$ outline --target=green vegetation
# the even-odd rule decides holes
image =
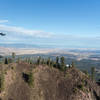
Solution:
[[[56,68],[60,68],[59,59],[58,55],[56,58]]]
[[[64,72],[64,74],[66,74],[66,70],[69,68],[71,68],[75,67],[76,63],[77,62],[74,63],[73,61],[72,64],[70,60],[70,63],[68,65],[70,66],[66,66],[67,62],[66,64],[66,60],[64,56],[60,56],[59,58],[58,55],[55,59],[51,57],[52,58],[48,57],[44,57],[40,56],[37,57],[37,56],[33,58],[33,57],[30,56],[30,57],[27,56],[23,58],[24,57],[21,58],[20,56],[16,56],[15,58],[15,53],[12,53],[11,59],[9,56],[7,59],[7,56],[4,60],[4,64],[8,64],[14,62],[18,63],[23,62],[30,64],[34,64],[34,66],[41,65],[48,65],[49,67],[53,67],[59,69],[59,70]],[[93,81],[95,78],[95,68],[91,68],[91,77]],[[90,73],[89,74],[86,70],[82,72],[85,73],[88,77]]]
[[[86,89],[87,84],[87,80],[86,82],[83,78],[80,83],[80,84],[77,85],[77,87],[78,89],[83,91],[86,92],[87,92],[87,87]]]
[[[40,65],[41,63],[41,57],[39,56],[37,60],[37,65]]]
[[[93,81],[95,78],[95,67],[91,67],[91,77]]]
[[[73,90],[74,93],[77,93],[78,89],[77,87],[74,87]]]
[[[8,57],[4,58],[4,64],[6,64],[13,63],[15,60],[15,53],[12,53],[12,58]]]
[[[88,71],[86,70],[82,70],[83,73],[87,75],[88,75]]]
[[[28,75],[29,77],[28,82],[29,86],[33,86],[34,78],[33,77],[33,73],[31,71]]]
[[[14,74],[15,72],[15,77],[13,79],[14,79],[12,84],[11,87],[17,86],[18,83],[18,87],[23,88],[23,91],[26,88],[26,94],[29,93],[37,88],[37,85],[34,84],[38,82],[34,80],[37,80],[37,78],[41,85],[42,83],[41,87],[46,88],[45,90],[50,89],[50,92],[47,93],[49,93],[55,91],[55,90],[52,91],[53,88],[50,88],[54,86],[54,90],[56,85],[58,88],[56,89],[61,89],[56,91],[62,91],[64,88],[64,94],[65,92],[67,93],[69,92],[69,96],[73,90],[73,94],[75,93],[79,93],[83,92],[86,93],[90,90],[86,88],[90,88],[89,85],[93,82],[86,76],[89,76],[88,72],[86,70],[82,71],[86,74],[84,74],[75,68],[75,66],[74,62],[67,63],[65,62],[66,58],[63,56],[58,56],[54,59],[53,59],[49,57],[45,58],[46,57],[34,57],[36,58],[31,57],[21,58],[20,60],[20,56],[16,56],[16,58],[14,62],[16,62],[16,63],[13,63],[12,58],[9,57],[5,58],[5,64],[7,64],[9,65],[4,65],[3,63],[2,67],[4,68],[4,71],[7,67],[7,72],[10,69],[9,73],[5,74],[8,75],[6,78],[11,78],[11,76],[9,75],[8,74],[12,73],[11,75],[13,75],[14,77],[13,72]],[[2,75],[0,75],[0,91],[3,91],[4,88],[4,76]],[[95,68],[91,68],[91,75],[92,79],[94,79],[95,73]],[[45,81],[45,77],[46,79],[48,81]],[[13,64],[10,64],[8,63],[11,63]],[[23,74],[18,74],[21,73]],[[41,95],[43,94],[42,92]],[[46,71],[46,75],[45,73]],[[19,77],[19,81],[18,79]],[[16,84],[15,81],[16,80]],[[68,91],[72,91],[70,92]],[[25,92],[21,92],[23,93]]]
[[[34,80],[33,73],[31,72],[29,73],[22,73],[23,77],[23,78],[25,81],[26,82],[27,82],[30,87],[33,87],[34,85]]]
[[[87,70],[82,70],[82,71],[89,79],[90,76]]]
[[[82,84],[80,84],[76,87],[79,87],[77,88],[83,91],[84,89],[84,85]]]
[[[4,60],[4,64],[8,64],[8,59],[6,57]]]
[[[66,69],[65,62],[65,58],[62,56],[60,59],[60,69],[63,71],[67,70]]]
[[[12,59],[15,59],[15,53],[13,51],[12,55]]]
[[[47,60],[47,65],[50,66],[51,61],[50,56]]]
[[[44,58],[42,58],[41,63],[43,66],[45,63],[45,62]]]

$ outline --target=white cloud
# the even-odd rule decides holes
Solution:
[[[5,32],[9,35],[13,35],[16,36],[20,35],[21,36],[25,36],[38,37],[45,38],[53,36],[52,35],[52,33],[48,32],[41,31],[35,30],[30,30],[19,27],[11,26],[4,25],[0,25],[0,31]]]
[[[0,23],[7,23],[9,21],[7,20],[0,20]]]
[[[73,47],[80,47],[84,46],[85,48],[85,46],[90,47],[99,47],[100,42],[100,38],[99,36],[95,36],[95,37],[91,35],[91,36],[82,35],[81,37],[81,35],[65,34],[53,34],[50,32],[41,31],[37,30],[31,30],[20,27],[12,26],[10,26],[2,24],[4,22],[8,22],[6,21],[1,21],[0,19],[0,32],[6,33],[6,36],[4,37],[0,37],[0,44],[1,42],[4,43],[22,43],[37,44],[54,45],[68,47],[66,46]]]

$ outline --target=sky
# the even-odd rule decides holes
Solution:
[[[6,34],[5,38],[0,36],[0,43],[11,44],[11,43],[22,44],[22,43],[27,44],[44,45],[53,46],[61,48],[100,48],[100,0],[0,0],[0,32],[2,32]]]

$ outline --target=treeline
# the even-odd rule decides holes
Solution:
[[[38,57],[37,61],[36,62],[37,65],[48,65],[48,66],[57,68],[63,71],[65,71],[67,67],[74,67],[74,63],[70,64],[72,65],[67,66],[65,62],[65,58],[62,56],[63,57],[58,57],[57,55],[56,60],[52,60],[50,57],[46,59],[42,58],[43,57]]]
[[[63,71],[65,71],[67,67],[75,67],[74,62],[71,63],[73,64],[67,64],[66,66],[65,59],[62,55],[62,57],[58,57],[58,55],[55,60],[51,59],[50,57],[46,58],[44,58],[40,56],[32,58],[30,57],[26,58],[28,57],[22,58],[21,58],[17,56],[16,58],[16,54],[13,52],[11,57],[5,57],[2,63],[6,64],[13,63],[19,63],[24,62],[29,64],[40,65],[48,65],[48,66],[57,68]]]
[[[67,68],[71,68],[72,66],[72,68],[76,66],[75,65],[73,61],[72,64],[67,64],[65,63],[65,59],[62,55],[62,57],[58,57],[58,55],[55,60],[52,60],[50,57],[46,58],[40,57],[40,56],[36,58],[29,58],[31,57],[27,58],[24,58],[16,57],[16,54],[13,52],[11,57],[6,57],[3,62],[5,63],[3,64],[15,63],[19,63],[24,62],[29,64],[40,65],[46,65],[50,67],[53,67],[65,72]],[[96,70],[95,72],[95,67],[91,67],[91,75],[90,75],[92,80],[96,79],[95,78],[95,76]],[[86,70],[82,71],[87,75],[89,75],[89,74]]]
[[[65,59],[62,55],[62,57],[58,57],[58,55],[55,60],[51,59],[50,57],[46,58],[40,57],[40,56],[36,58],[29,58],[31,57],[27,58],[24,58],[16,57],[16,54],[14,53],[13,52],[11,57],[5,57],[2,63],[6,64],[13,63],[17,63],[19,64],[25,62],[23,63],[27,63],[33,66],[37,66],[35,67],[43,65],[44,66],[46,65],[52,68],[53,67],[58,69],[63,72],[64,72],[64,75],[66,75],[66,70],[70,68],[75,68],[75,65],[73,61],[71,64],[67,64],[65,63]],[[34,88],[34,77],[32,71],[28,72],[30,73],[22,73],[23,78],[25,82],[27,82],[30,87],[31,87],[33,86]],[[91,67],[91,72],[90,76],[89,74],[86,70],[82,72],[84,73],[88,76],[89,76],[90,79],[94,81],[95,79],[95,67]],[[0,91],[1,93],[4,89],[4,81],[5,79],[4,74],[1,70],[0,77]],[[100,84],[100,80],[99,79],[98,84]]]

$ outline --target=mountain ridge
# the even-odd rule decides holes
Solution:
[[[18,64],[17,63],[13,63],[5,66],[6,65],[0,65],[0,68],[4,67],[3,71],[4,70],[7,69],[6,72],[5,76],[6,84],[5,94],[4,96],[2,91],[0,97],[1,95],[2,100],[100,100],[100,88],[95,82],[90,79],[88,75],[86,75],[76,68],[68,68],[66,72],[67,73],[64,73],[55,68],[49,67],[46,65],[37,65],[39,66],[33,65],[31,63],[31,65],[24,62],[22,62]],[[26,77],[25,76],[31,71],[33,74],[33,79],[32,77],[33,82],[32,86],[31,86],[27,84],[27,81],[25,81]],[[23,75],[24,73],[24,77]],[[7,81],[8,80],[10,81]]]

